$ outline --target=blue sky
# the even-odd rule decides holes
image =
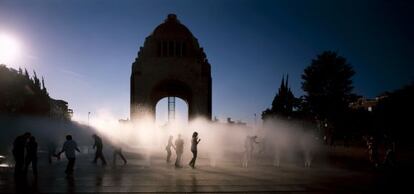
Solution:
[[[219,0],[203,1],[141,1],[73,0],[69,1],[57,0],[0,0],[0,33],[12,34],[21,43],[22,51],[19,58],[7,65],[14,67],[24,67],[31,71],[35,69],[39,75],[44,75],[48,91],[52,97],[68,101],[77,118],[86,119],[88,111],[93,113],[101,109],[106,109],[119,118],[129,117],[129,80],[132,64],[139,48],[157,25],[161,24],[169,13],[175,13],[180,21],[190,29],[204,49],[212,66],[213,88],[213,115],[223,119],[230,117],[252,123],[254,113],[260,115],[261,111],[270,106],[283,74],[289,73],[291,88],[296,96],[302,95],[300,74],[315,56],[325,50],[332,50],[347,58],[357,73],[354,78],[355,93],[369,97],[373,97],[385,91],[396,89],[414,80],[414,66],[412,58],[414,51],[414,5],[412,1],[399,0],[393,1],[380,0],[376,1],[325,1],[321,0],[265,1]]]

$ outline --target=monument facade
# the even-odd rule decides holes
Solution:
[[[138,55],[132,65],[132,72],[130,82],[130,116],[132,121],[136,121],[142,118],[155,118],[156,105],[158,101],[165,97],[179,97],[187,103],[189,120],[200,117],[211,120],[212,108],[212,87],[211,68],[203,49],[187,27],[180,23],[175,14],[169,14],[166,20],[155,29],[150,36],[146,38],[143,46],[139,50]]]

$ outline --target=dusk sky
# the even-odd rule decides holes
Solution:
[[[250,1],[235,0],[189,1],[149,1],[57,0],[0,0],[0,33],[14,38],[19,44],[19,52],[14,59],[0,59],[0,62],[14,68],[27,68],[31,73],[34,69],[39,76],[44,76],[47,88],[51,97],[68,101],[70,107],[74,110],[76,119],[85,120],[89,111],[93,114],[99,110],[106,110],[118,118],[129,118],[129,105],[131,65],[144,41],[169,13],[175,13],[180,21],[189,28],[204,49],[212,68],[213,88],[213,115],[223,120],[227,117],[252,123],[254,113],[259,113],[270,106],[283,74],[289,74],[289,83],[296,97],[303,95],[301,88],[301,74],[315,56],[325,50],[332,50],[347,58],[356,72],[354,79],[355,92],[360,95],[374,97],[385,91],[395,90],[414,81],[414,1],[404,0],[387,0],[363,1],[355,0],[333,1],[326,0]]]

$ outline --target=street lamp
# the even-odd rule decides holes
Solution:
[[[92,112],[88,112],[88,128],[89,126],[90,114]]]
[[[257,124],[257,115],[258,114],[254,113],[254,129],[258,129]]]

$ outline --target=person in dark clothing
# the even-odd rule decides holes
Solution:
[[[395,152],[396,146],[395,140],[390,137],[386,136],[385,137],[385,151],[384,166],[387,167],[395,167],[396,165],[396,156]]]
[[[367,144],[369,156],[369,159],[372,164],[373,164],[375,168],[378,167],[378,145],[374,137],[372,136],[368,139]]]
[[[101,159],[102,163],[102,165],[106,165],[106,161],[103,154],[103,144],[102,140],[98,135],[94,134],[91,136],[94,138],[95,142],[93,146],[94,150],[96,147],[95,159],[94,157],[93,163],[95,163],[96,164],[98,159]]]
[[[66,137],[66,141],[63,145],[62,149],[57,155],[58,159],[60,159],[60,154],[64,152],[65,152],[66,158],[68,159],[68,163],[65,172],[68,176],[71,176],[73,173],[73,169],[75,164],[76,156],[75,151],[76,151],[80,152],[79,147],[78,149],[77,143],[73,140],[71,135],[67,135]]]
[[[190,162],[189,165],[193,168],[195,168],[195,164],[197,156],[197,146],[201,140],[202,139],[198,139],[198,133],[196,132],[194,132],[192,136],[191,147],[191,152],[193,153],[193,157]]]
[[[27,151],[25,160],[25,164],[24,171],[26,175],[30,164],[32,165],[32,169],[34,177],[37,178],[37,151],[38,145],[36,141],[34,136],[30,136],[29,140],[26,145],[26,151]]]
[[[27,141],[27,140],[31,135],[31,134],[27,132],[24,134],[19,136],[14,140],[12,153],[15,161],[15,176],[16,178],[25,173],[23,171],[24,163],[25,152],[25,148]]]
[[[170,136],[168,140],[168,143],[165,149],[166,149],[167,153],[167,158],[166,160],[168,164],[170,162],[171,154],[171,147],[175,149],[175,147],[172,142],[173,138],[173,136]]]
[[[181,167],[181,158],[183,153],[184,147],[184,142],[181,138],[181,136],[179,133],[178,137],[175,142],[176,158],[175,166],[177,167]]]
[[[123,156],[122,149],[120,146],[116,146],[115,148],[114,146],[113,159],[113,164],[116,165],[116,159],[117,155],[119,155],[123,161],[125,166],[127,163],[127,161],[125,157]]]
[[[54,157],[56,157],[56,155],[57,144],[54,140],[50,139],[48,140],[47,141],[48,156],[48,160],[49,164],[52,164],[53,158]]]

